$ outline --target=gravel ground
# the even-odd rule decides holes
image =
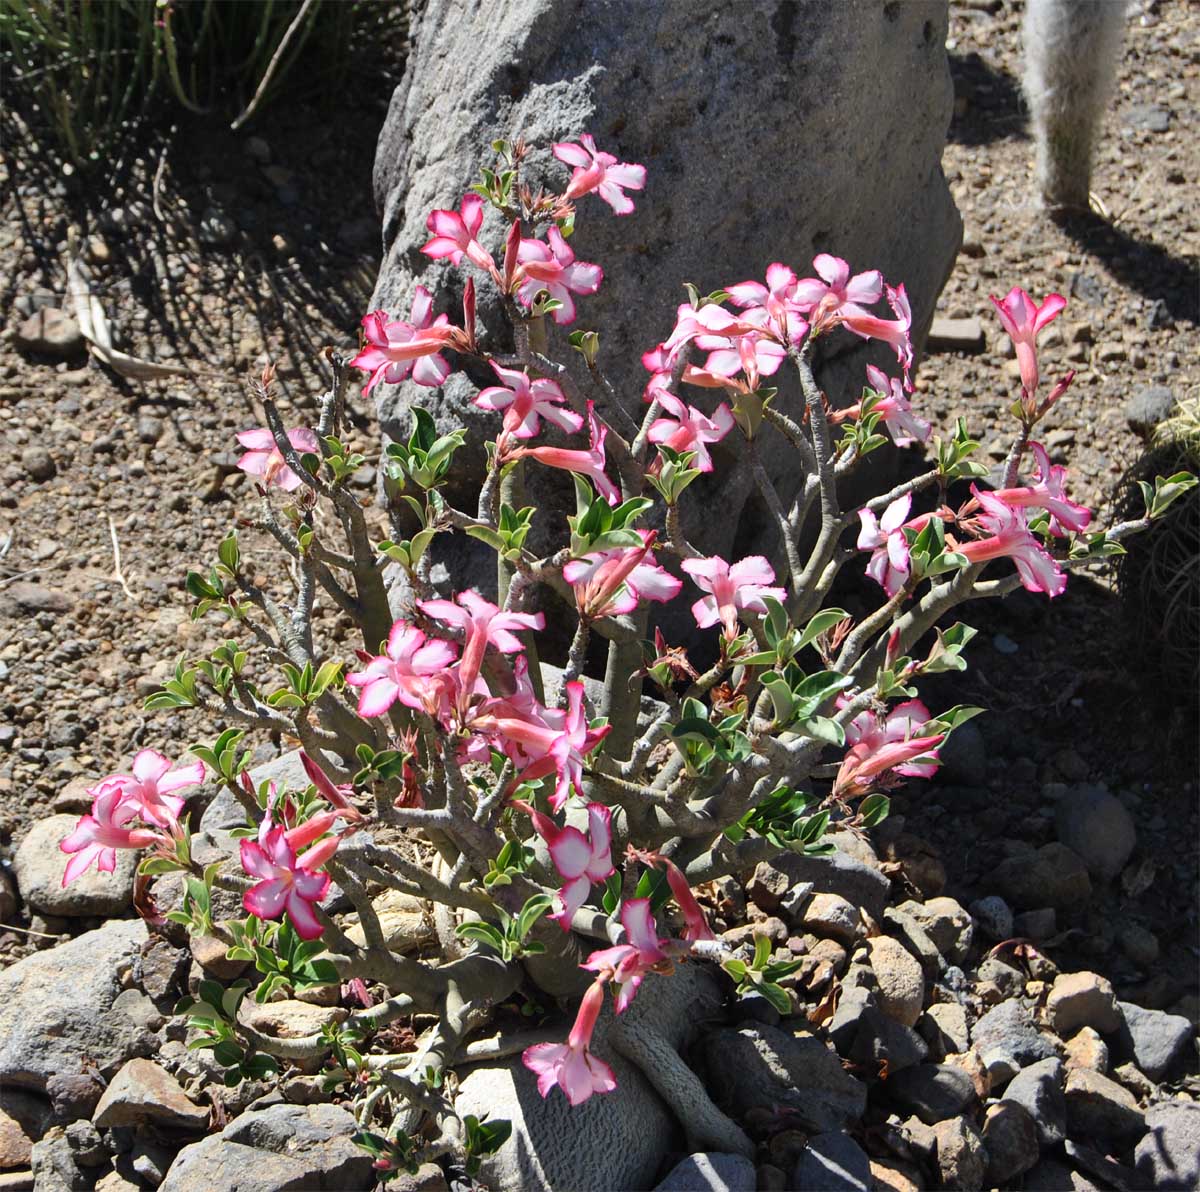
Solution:
[[[212,557],[246,485],[226,472],[235,431],[257,422],[244,382],[269,358],[279,361],[284,404],[299,420],[322,384],[320,349],[350,343],[373,282],[378,231],[369,191],[373,145],[392,82],[342,96],[337,113],[277,106],[249,138],[192,126],[105,170],[102,187],[56,172],[30,136],[8,137],[0,250],[7,325],[0,341],[0,481],[0,850],[10,850],[68,782],[117,769],[142,744],[179,753],[217,727],[198,719],[141,712],[141,703],[183,651],[195,657],[220,643],[209,623],[189,621],[181,589],[185,566]],[[1044,372],[1079,371],[1073,390],[1047,421],[1051,454],[1072,467],[1074,496],[1103,511],[1142,443],[1127,422],[1127,403],[1146,387],[1167,386],[1178,399],[1200,394],[1197,370],[1197,77],[1200,72],[1200,10],[1185,3],[1148,3],[1129,17],[1119,88],[1106,116],[1093,186],[1108,215],[1055,224],[1031,203],[1031,146],[1019,93],[1019,6],[996,1],[952,4],[950,53],[957,103],[944,165],[966,225],[965,247],[941,300],[939,314],[982,321],[982,349],[932,352],[920,370],[916,403],[944,431],[965,411],[996,461],[1016,368],[986,296],[1019,285],[1038,297],[1057,289],[1071,304],[1044,340]],[[972,619],[982,628],[967,677],[930,691],[929,700],[985,704],[970,782],[911,788],[897,799],[895,823],[941,852],[952,894],[973,895],[1006,849],[1053,839],[1053,801],[1063,783],[1103,780],[1133,809],[1152,882],[1103,889],[1065,930],[1062,948],[1081,948],[1103,967],[1118,917],[1148,925],[1164,939],[1172,1000],[1195,991],[1196,855],[1176,842],[1197,840],[1192,726],[1164,715],[1127,659],[1108,575],[1097,570],[1054,604],[1019,593]],[[15,329],[41,306],[68,307],[64,266],[69,232],[76,231],[92,282],[124,350],[192,373],[149,385],[127,384],[85,358],[78,343],[42,353],[16,349]],[[372,458],[379,450],[362,418],[354,447]],[[1111,966],[1127,985],[1145,977],[1112,953]],[[8,932],[0,948],[20,951],[25,938]]]

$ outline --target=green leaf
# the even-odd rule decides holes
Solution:
[[[754,946],[755,952],[752,967],[756,969],[762,969],[769,961],[773,950],[772,942],[768,936],[758,934],[754,935]]]
[[[820,635],[833,627],[850,615],[844,610],[837,607],[820,611],[812,617],[801,634],[798,649],[814,642]]]
[[[714,743],[720,741],[720,736],[716,728],[705,718],[686,716],[672,728],[672,738],[676,740],[696,740],[707,743]]]
[[[767,672],[760,678],[772,701],[776,723],[781,727],[787,726],[791,721],[795,712],[795,701],[790,684],[777,672]]]
[[[866,797],[859,806],[859,815],[862,826],[866,828],[874,827],[887,818],[890,810],[890,801],[887,796],[876,793]]]
[[[764,981],[757,986],[757,991],[772,1005],[774,1009],[782,1015],[789,1015],[792,1011],[792,1003],[786,991],[774,982]]]

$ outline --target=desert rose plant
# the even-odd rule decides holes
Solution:
[[[973,630],[947,616],[959,605],[1018,587],[1056,598],[1074,567],[1111,553],[1195,481],[1181,474],[1146,487],[1146,517],[1098,530],[1034,436],[1039,419],[1069,390],[1071,374],[1047,388],[1038,369],[1037,335],[1065,305],[1057,294],[1038,304],[1018,288],[994,303],[1021,362],[1014,439],[998,488],[988,489],[965,420],[930,444],[930,468],[863,503],[845,503],[843,481],[876,449],[931,442],[931,427],[912,406],[911,314],[904,286],[822,253],[807,276],[783,263],[707,296],[690,289],[666,341],[648,348],[642,414],[634,419],[603,373],[598,333],[571,329],[563,359],[552,356],[549,322],[571,328],[603,281],[601,265],[579,260],[570,243],[578,206],[592,194],[626,217],[647,175],[583,138],[551,150],[573,173],[559,192],[529,189],[526,146],[499,142],[480,183],[453,208],[431,211],[425,254],[468,272],[459,323],[418,285],[407,317],[367,313],[358,355],[328,354],[334,378],[313,427],[285,427],[273,402],[271,369],[255,384],[266,424],[238,435],[259,500],[244,515],[279,544],[295,589],[285,602],[254,582],[232,531],[209,570],[187,575],[195,614],[224,618],[232,637],[208,658],[181,662],[149,708],[206,708],[231,726],[183,767],[150,750],[94,787],[95,808],[63,842],[69,882],[92,863],[111,871],[117,848],[151,849],[140,865],[138,906],[154,918],[153,876],[178,872],[185,892],[166,918],[226,942],[230,956],[256,963],[255,998],[337,982],[359,1007],[342,1024],[307,1038],[275,1038],[244,1025],[236,1011],[252,984],[205,981],[180,1009],[235,1082],[324,1059],[327,1087],[343,1089],[382,1179],[431,1156],[451,1155],[470,1172],[507,1137],[507,1125],[455,1113],[453,1066],[466,1057],[521,1053],[542,1097],[621,1096],[612,1067],[591,1046],[600,1015],[627,1011],[648,973],[668,974],[684,963],[720,966],[740,993],[758,993],[789,1014],[791,957],[766,945],[733,952],[711,931],[705,885],[786,850],[822,853],[835,833],[860,832],[888,814],[887,792],[906,777],[932,775],[947,736],[978,709],[929,709],[917,695],[923,676],[961,668]],[[367,509],[346,484],[363,461],[343,443],[350,378],[433,387],[471,357],[496,377],[474,400],[495,419],[476,507],[456,508],[442,492],[466,437],[414,407],[409,437],[385,448],[382,501]],[[743,454],[778,534],[773,557],[704,557],[681,532],[680,499],[730,448]],[[238,855],[202,868],[193,857],[185,794],[207,775],[237,797],[246,813]],[[883,342],[896,357],[894,375],[872,365],[851,402],[831,406],[815,375],[818,342],[847,334]],[[389,948],[373,898],[395,890],[435,905],[441,949],[422,959]],[[537,993],[576,1012],[568,1033],[497,1034],[467,1050],[500,1002]],[[253,735],[298,742],[309,782],[302,790],[254,784],[245,768]],[[434,585],[437,539],[470,535],[496,554],[494,583]],[[523,478],[548,467],[572,474],[577,507],[568,516],[519,504]],[[879,589],[878,607],[856,619],[828,602],[840,572],[862,568]],[[565,668],[542,665],[534,599],[572,621]],[[782,499],[758,454],[765,436],[783,437],[803,478],[795,498]],[[476,285],[495,289],[511,324],[513,351],[500,351],[476,329]],[[350,619],[362,634],[355,657],[321,637],[318,601]],[[688,643],[666,641],[653,612],[672,600],[688,602],[697,631]],[[391,1054],[386,1026],[418,1013],[437,1017],[412,1051]],[[649,1080],[668,1098],[690,1073],[657,1055],[644,1063]],[[246,918],[214,922],[214,887],[240,894]],[[357,941],[327,906],[334,882],[359,916]],[[479,239],[489,206],[510,230],[497,257]],[[583,673],[594,636],[608,642],[604,682]],[[527,544],[534,523],[561,535],[558,549],[538,555]],[[723,1119],[691,1077],[691,1112]]]

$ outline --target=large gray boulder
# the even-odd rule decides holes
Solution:
[[[0,973],[0,1085],[17,1085],[44,1091],[49,1077],[79,1073],[86,1059],[107,1077],[131,1057],[150,1054],[157,1041],[116,1002],[122,990],[122,975],[131,969],[148,932],[142,920],[113,921],[56,948],[27,957]]]
[[[646,375],[639,357],[669,334],[687,281],[705,292],[763,274],[769,262],[782,261],[809,277],[814,253],[830,252],[908,286],[918,347],[960,242],[961,223],[939,166],[953,98],[945,51],[948,6],[939,0],[912,5],[865,0],[779,2],[775,0],[671,0],[650,4],[627,0],[516,0],[503,4],[430,0],[413,23],[411,55],[379,140],[375,168],[375,196],[383,217],[384,261],[371,305],[406,316],[418,280],[436,294],[435,311],[456,312],[466,270],[421,255],[430,209],[456,208],[494,140],[523,134],[538,149],[526,160],[525,179],[561,191],[569,174],[549,155],[549,144],[591,132],[600,148],[647,167],[648,179],[633,214],[617,219],[594,195],[583,198],[572,246],[578,257],[606,269],[600,293],[580,300],[577,327],[602,331],[602,363],[627,409],[637,416]],[[496,432],[497,419],[469,404],[480,385],[496,384],[489,369],[472,366],[469,376],[455,370],[441,389],[384,388],[380,414],[387,434],[408,436],[410,403],[426,405],[444,427],[467,426],[475,446],[461,452],[449,496],[471,493],[484,464],[478,441]],[[751,548],[766,529],[747,469],[730,468],[697,482],[684,526],[709,552]],[[890,352],[838,330],[824,343],[819,377],[834,395],[860,393],[868,360],[896,369]],[[797,481],[793,451],[773,433],[762,443],[766,466],[787,493]],[[500,324],[494,288],[476,271],[481,321],[492,344]],[[505,222],[489,211],[480,238],[499,257]],[[795,386],[789,378],[780,404],[795,411]],[[566,359],[564,328],[554,328],[556,354]],[[711,409],[713,398],[692,389],[696,404]],[[540,473],[532,498],[546,509]],[[701,514],[720,494],[721,515]]]

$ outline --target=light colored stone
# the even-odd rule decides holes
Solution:
[[[1121,1085],[1090,1069],[1078,1068],[1068,1073],[1066,1083],[1067,1123],[1069,1136],[1075,1138],[1083,1137],[1106,1143],[1137,1137],[1144,1128],[1144,1116],[1133,1096]]]
[[[939,896],[923,902],[909,901],[901,904],[899,909],[912,915],[925,929],[941,953],[954,963],[961,961],[970,949],[974,928],[971,916],[955,899],[945,896]]]
[[[965,1117],[955,1117],[935,1123],[932,1127],[937,1140],[937,1165],[944,1187],[967,1192],[978,1192],[982,1188],[988,1161],[987,1151],[978,1131]]]
[[[1169,1014],[1163,1011],[1146,1009],[1123,1001],[1119,1006],[1123,1021],[1114,1043],[1114,1048],[1123,1060],[1131,1056],[1146,1076],[1155,1081],[1163,1080],[1196,1037],[1189,1019],[1182,1016]]]
[[[325,1026],[344,1021],[349,1013],[340,1006],[331,1007],[319,1006],[292,999],[260,1004],[248,997],[242,1000],[238,1015],[239,1020],[261,1033],[283,1038],[303,1038],[321,1031]]]
[[[1085,971],[1061,975],[1056,978],[1046,1002],[1045,1011],[1047,1024],[1061,1037],[1066,1037],[1083,1026],[1089,1026],[1103,1034],[1111,1033],[1120,1027],[1122,1020],[1111,983],[1105,978],[1095,973]]]
[[[924,1000],[925,984],[921,965],[902,944],[890,937],[881,936],[868,939],[871,967],[878,983],[877,1005],[885,1014],[908,1027],[914,1026],[920,1016]]]
[[[392,951],[403,953],[414,950],[434,937],[434,928],[431,915],[421,901],[400,891],[388,890],[372,901],[387,945]],[[360,946],[365,946],[365,937],[361,924],[353,923],[346,931],[347,938]]]
[[[969,1031],[965,1007],[955,1002],[932,1004],[918,1022],[918,1031],[930,1045],[934,1058],[939,1060],[948,1054],[965,1051],[969,1045]]]
[[[869,1158],[858,1143],[845,1132],[835,1131],[813,1136],[797,1162],[793,1177],[793,1185],[797,1192],[871,1192],[872,1178]]]
[[[927,349],[932,354],[943,352],[963,352],[972,353],[982,351],[984,347],[984,331],[981,321],[976,317],[954,318],[939,316],[933,319],[928,336]]]
[[[209,1111],[198,1106],[188,1097],[176,1079],[150,1060],[135,1058],[126,1063],[111,1081],[93,1115],[93,1124],[102,1128],[137,1125],[152,1122],[171,1127],[195,1130],[206,1129],[209,1119]]]
[[[115,870],[110,873],[99,871],[94,865],[64,888],[62,881],[69,855],[61,851],[60,844],[77,826],[79,817],[72,815],[54,815],[35,823],[18,848],[13,862],[21,896],[31,908],[44,914],[69,917],[119,915],[131,905],[132,886],[139,855],[132,850],[117,850]]]
[[[1025,1107],[1015,1102],[1003,1101],[988,1107],[982,1129],[982,1137],[988,1156],[987,1183],[993,1187],[1006,1188],[1012,1186],[1013,1181],[1036,1164],[1040,1156],[1038,1129],[1033,1117]]]
[[[1099,1033],[1090,1027],[1084,1027],[1065,1043],[1064,1062],[1068,1070],[1082,1067],[1105,1073],[1109,1070],[1109,1049]]]
[[[838,895],[826,893],[816,893],[808,902],[804,910],[803,923],[806,928],[818,935],[826,935],[845,943],[853,943],[861,928],[861,920],[857,907]]]
[[[922,1192],[923,1186],[919,1169],[913,1165],[897,1159],[871,1158],[870,1167],[874,1192]]]
[[[1166,1192],[1193,1192],[1200,1184],[1200,1104],[1181,1100],[1171,1100],[1154,1106],[1146,1112],[1145,1123],[1149,1131],[1135,1148],[1135,1168],[1145,1187]]]
[[[85,1057],[107,1076],[135,1055],[148,1054],[156,1042],[114,1004],[122,989],[122,975],[130,972],[147,933],[141,920],[117,920],[48,951],[26,957],[0,973],[0,1083],[23,1086],[42,1091],[51,1075],[63,1077],[80,1072]]]

